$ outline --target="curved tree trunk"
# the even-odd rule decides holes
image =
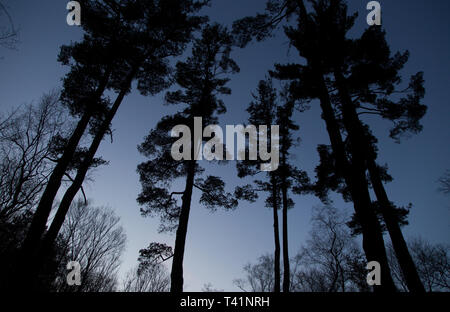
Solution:
[[[325,121],[333,152],[337,165],[337,173],[343,177],[350,190],[356,215],[360,222],[363,230],[363,248],[368,261],[378,261],[384,269],[382,271],[382,285],[373,287],[377,291],[395,291],[396,289],[390,273],[383,239],[379,223],[374,213],[371,208],[371,202],[368,188],[363,187],[368,185],[365,175],[357,171],[354,163],[350,164],[347,159],[344,145],[339,126],[336,120],[334,111],[331,104],[331,100],[322,74],[319,66],[316,70],[317,74],[317,81],[321,90],[320,99],[320,105],[322,109],[322,117]]]
[[[97,151],[101,143],[109,128],[112,121],[124,99],[133,78],[135,71],[132,71],[127,78],[126,87],[120,92],[113,105],[107,114],[93,140],[90,146],[87,154],[81,165],[77,170],[77,174],[71,185],[66,191],[63,197],[53,220],[49,229],[44,237],[41,250],[38,258],[42,261],[46,258],[52,247],[63,224],[66,216],[75,197],[81,188],[87,173],[91,165]]]
[[[336,70],[334,75],[342,105],[343,121],[349,136],[352,161],[351,166],[351,174],[353,182],[353,187],[352,197],[356,194],[360,195],[353,199],[356,204],[360,207],[357,212],[357,217],[362,227],[363,235],[363,245],[368,261],[377,261],[381,266],[381,278],[382,282],[381,286],[376,286],[375,289],[379,289],[385,291],[397,291],[391,276],[381,229],[379,222],[375,213],[372,208],[366,175],[366,171],[364,147],[364,131],[358,127],[360,123],[357,115],[352,108],[352,102],[347,91],[345,84],[345,80],[341,72]]]
[[[67,144],[61,157],[54,168],[37,207],[27,234],[21,247],[21,251],[15,268],[11,285],[17,285],[21,287],[28,285],[32,287],[31,283],[27,282],[28,276],[33,275],[35,268],[25,264],[31,259],[35,259],[39,248],[42,235],[44,233],[46,226],[52,207],[55,198],[61,185],[64,176],[82,137],[89,124],[93,111],[87,110],[79,121]],[[109,69],[105,74],[105,76],[96,91],[95,98],[100,98],[105,90],[111,72]]]
[[[389,200],[383,184],[379,175],[378,168],[374,159],[369,157],[367,164],[373,188],[379,202],[382,208],[381,212],[390,236],[393,248],[406,281],[409,291],[417,293],[424,293],[425,289],[417,271],[416,266],[411,256],[401,230],[396,216],[392,208],[391,202]]]
[[[45,229],[46,223],[51,211],[52,205],[58,191],[67,168],[72,158],[80,140],[88,125],[91,115],[86,112],[78,123],[76,128],[66,146],[63,155],[59,160],[52,173],[36,210],[34,214],[33,219],[22,247],[24,255],[29,255],[29,253],[38,243]]]

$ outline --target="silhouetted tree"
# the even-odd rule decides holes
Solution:
[[[295,257],[290,260],[290,292],[365,292],[370,290],[366,280],[367,276],[366,263],[364,256],[354,240],[346,224],[348,217],[331,206],[314,207],[312,219],[312,227],[308,240]],[[270,291],[275,280],[273,271],[274,259],[273,255],[266,255],[259,258],[257,264],[247,264],[244,268],[247,277],[234,280],[235,285],[244,291]]]
[[[31,212],[34,208],[55,164],[51,160],[54,153],[53,138],[58,135],[63,135],[70,131],[70,120],[66,111],[60,107],[58,101],[59,93],[51,92],[42,97],[37,104],[31,104],[18,108],[8,115],[0,119],[0,220],[7,221],[15,216],[27,212]]]
[[[71,71],[66,75],[61,100],[70,108],[73,115],[80,116],[79,122],[71,137],[67,141],[38,206],[28,234],[23,245],[23,258],[27,258],[39,252],[39,258],[43,259],[56,238],[72,201],[82,185],[87,172],[94,160],[95,154],[103,138],[110,130],[110,124],[125,96],[130,92],[131,84],[134,80],[138,80],[138,89],[144,95],[157,93],[170,85],[170,67],[167,57],[180,55],[189,41],[192,33],[204,19],[193,15],[206,3],[187,0],[156,1],[151,3],[147,1],[138,0],[125,2],[117,1],[87,1],[81,1],[83,9],[83,27],[86,33],[82,42],[62,47],[59,59],[63,64],[71,66]],[[51,206],[60,186],[63,174],[73,158],[81,138],[89,124],[93,140],[77,169],[77,174],[72,184],[65,193],[61,201],[60,206],[45,238],[41,249],[37,250],[50,212]],[[117,92],[117,98],[112,103],[104,93],[108,90]]]
[[[119,267],[122,254],[125,250],[126,238],[124,230],[120,224],[120,218],[116,216],[110,208],[100,207],[93,207],[90,203],[86,204],[82,199],[72,204],[58,238],[57,250],[54,252],[58,257],[57,262],[59,266],[59,273],[55,282],[55,290],[61,292],[110,292],[117,289],[117,271]],[[67,271],[66,266],[69,261],[76,261],[80,263],[81,269],[81,286],[68,286],[66,281]],[[49,273],[44,271],[45,274]]]
[[[2,291],[6,291],[10,290],[10,286],[8,282],[8,278],[10,275],[20,250],[20,245],[25,236],[32,218],[32,212],[26,210],[21,213],[17,213],[10,217],[8,220],[0,219],[0,274],[2,277],[0,280],[0,288]]]
[[[275,286],[274,269],[273,271],[274,263],[274,259],[273,255],[262,255],[258,260],[258,264],[248,264],[244,266],[244,270],[246,275],[246,278],[236,279],[233,282],[237,287],[246,292],[248,291],[253,292],[273,292]]]
[[[447,170],[445,174],[439,179],[440,188],[439,189],[442,193],[446,194],[450,194],[450,170]]]
[[[254,100],[250,105],[247,111],[250,115],[249,120],[250,124],[257,125],[279,125],[279,141],[280,163],[277,170],[267,173],[268,182],[260,180],[255,181],[256,188],[249,185],[244,188],[237,188],[237,194],[243,197],[253,192],[253,198],[258,190],[270,193],[269,197],[266,201],[266,205],[274,209],[275,260],[275,292],[279,291],[279,249],[278,208],[282,206],[283,268],[284,275],[283,280],[283,291],[288,292],[290,288],[290,276],[288,244],[288,225],[287,221],[288,209],[292,208],[294,204],[288,193],[292,190],[296,193],[308,192],[309,180],[306,173],[293,166],[290,162],[290,150],[294,141],[292,131],[298,130],[298,127],[292,119],[294,107],[294,102],[290,101],[282,94],[278,95],[277,91],[274,87],[271,78],[264,81],[260,81],[258,88],[258,94],[254,96]],[[255,161],[250,159],[238,164],[238,173],[240,177],[259,174],[258,168],[261,164],[261,161]],[[276,142],[269,142],[273,149]]]
[[[400,229],[399,214],[402,210],[395,207],[388,197],[383,185],[379,167],[376,163],[377,153],[376,140],[358,117],[363,114],[378,115],[394,123],[390,136],[397,140],[400,136],[407,132],[418,133],[422,128],[420,121],[426,111],[426,107],[420,103],[425,93],[423,86],[423,73],[418,73],[411,77],[409,85],[405,89],[400,89],[401,78],[399,73],[408,59],[408,52],[392,55],[385,39],[385,33],[378,27],[370,27],[359,40],[349,41],[341,45],[342,53],[349,53],[351,57],[343,57],[334,67],[334,84],[338,91],[337,105],[342,113],[342,121],[348,134],[348,138],[352,151],[352,160],[358,157],[366,161],[366,165],[382,216],[411,291],[423,293],[424,289]]]
[[[64,136],[72,130],[71,120],[66,110],[58,104],[58,92],[52,91],[41,98],[37,104],[30,104],[19,107],[9,114],[0,118],[0,239],[1,243],[0,254],[2,269],[0,287],[4,289],[10,289],[10,278],[15,278],[13,271],[19,257],[19,249],[26,235],[33,217],[33,213],[42,192],[54,167],[54,156],[55,150],[54,137]],[[65,172],[65,177],[70,177],[70,172]]]
[[[172,247],[168,246],[165,244],[156,243],[152,243],[146,248],[140,250],[140,255],[138,260],[141,265],[150,265],[159,264],[165,262],[173,257],[173,252]]]
[[[450,289],[450,267],[449,246],[442,244],[432,244],[421,238],[416,238],[408,241],[408,246],[418,271],[420,277],[424,284],[427,292],[448,292]],[[395,252],[391,244],[388,244],[388,253],[394,279],[403,291],[408,291],[409,289],[402,270],[399,265],[398,261],[395,256]]]
[[[297,291],[317,291],[332,292],[365,291],[368,289],[366,278],[367,273],[363,259],[363,255],[357,246],[346,224],[348,218],[336,209],[330,206],[314,207],[312,219],[312,229],[306,244],[301,250],[297,256],[301,268],[295,277]]]
[[[140,250],[140,255],[138,259],[139,265],[135,268],[134,268],[126,274],[123,284],[123,291],[128,292],[168,292],[170,289],[170,276],[165,266],[160,262],[164,262],[154,257],[157,255],[172,254],[172,249],[160,244],[152,244],[146,249]],[[162,258],[164,261],[168,259]]]
[[[168,292],[170,289],[170,275],[164,265],[160,264],[154,264],[156,265],[149,266],[141,270],[137,268],[135,268],[128,272],[123,283],[122,292]]]
[[[354,203],[356,215],[361,224],[363,235],[363,245],[368,261],[373,259],[379,262],[383,267],[387,267],[387,261],[381,229],[375,213],[371,208],[371,201],[368,189],[368,183],[366,179],[364,159],[358,145],[358,134],[348,131],[348,153],[351,158],[351,162],[347,158],[346,147],[342,138],[340,126],[335,117],[335,111],[332,106],[333,96],[330,92],[330,79],[324,75],[332,74],[340,59],[342,51],[338,51],[334,56],[331,52],[331,47],[340,47],[345,41],[345,34],[353,25],[356,16],[348,17],[346,6],[338,1],[318,1],[313,4],[313,13],[308,14],[302,2],[299,7],[298,26],[287,28],[286,33],[291,42],[308,61],[307,68],[295,65],[278,66],[278,75],[288,79],[296,76],[302,80],[303,86],[299,85],[298,81],[291,85],[293,96],[305,99],[319,97],[324,119],[326,123],[334,155],[337,159],[336,167],[340,169],[339,173],[343,175],[350,189],[351,197]],[[379,289],[393,290],[394,286],[388,269],[383,271],[385,283]],[[353,121],[342,111],[344,125],[350,125]]]
[[[206,285],[205,283],[202,289],[202,292],[208,292],[206,293],[217,292],[223,292],[223,290],[217,289],[215,289],[213,285],[211,284],[213,283],[207,283]]]
[[[0,1],[0,46],[9,49],[15,49],[18,42],[18,31],[15,26],[14,22],[3,1]]]
[[[278,20],[276,16],[290,17],[294,15],[297,26],[285,27],[285,32],[291,43],[298,51],[301,57],[306,60],[306,65],[294,64],[283,66],[278,66],[276,74],[277,78],[293,80],[290,87],[291,95],[294,99],[307,101],[318,98],[323,112],[322,117],[326,123],[336,163],[336,168],[340,170],[339,174],[345,178],[345,182],[349,187],[356,212],[362,225],[363,233],[363,245],[367,258],[378,262],[384,267],[388,267],[384,244],[379,223],[374,212],[369,208],[371,204],[364,167],[361,158],[356,158],[349,163],[339,124],[336,119],[327,84],[327,75],[332,71],[333,59],[326,54],[334,52],[333,38],[340,39],[353,24],[354,18],[347,18],[346,8],[330,12],[333,14],[322,14],[316,4],[324,4],[324,1],[313,2],[315,13],[308,13],[303,1],[288,1],[269,1],[267,14],[260,15],[255,18],[247,18],[236,23],[234,28],[237,33],[253,33],[257,39],[264,39],[284,19]],[[395,288],[388,270],[382,270],[384,284],[378,288],[384,290],[391,290]],[[245,45],[250,38],[244,35],[240,37],[241,45]]]
[[[277,173],[280,177],[282,199],[283,213],[283,261],[284,265],[283,274],[283,292],[290,292],[290,261],[288,249],[288,209],[294,207],[294,202],[289,196],[288,192],[291,190],[297,194],[302,194],[310,192],[310,182],[306,172],[299,169],[290,163],[290,150],[294,142],[292,131],[297,131],[300,128],[295,123],[292,118],[295,103],[286,98],[284,105],[278,107],[277,116],[277,124],[280,125],[280,166]]]
[[[396,89],[401,82],[398,72],[407,60],[407,53],[391,57],[382,31],[376,27],[369,28],[360,39],[352,40],[346,38],[346,34],[353,25],[356,15],[348,16],[345,2],[337,0],[312,1],[312,13],[308,13],[303,1],[268,1],[267,14],[261,14],[254,18],[246,18],[235,23],[235,32],[239,32],[242,46],[251,39],[250,33],[260,41],[270,35],[272,30],[286,17],[296,16],[297,27],[286,27],[285,31],[292,44],[307,61],[307,65],[294,64],[277,66],[274,75],[279,78],[293,80],[290,89],[293,97],[304,101],[319,98],[330,138],[337,175],[344,178],[348,193],[354,202],[356,217],[361,224],[363,235],[363,245],[368,259],[378,259],[384,267],[387,263],[380,227],[370,199],[365,171],[369,170],[371,183],[377,196],[379,206],[388,230],[395,243],[397,253],[408,278],[412,291],[424,291],[408,251],[399,227],[399,219],[392,203],[388,200],[376,161],[376,151],[370,140],[364,125],[357,116],[362,113],[379,114],[384,118],[395,122],[390,135],[395,138],[406,131],[417,132],[421,130],[420,120],[427,109],[420,102],[424,95],[422,73],[412,76],[409,86],[403,90]],[[388,272],[384,272],[387,282],[381,289],[394,289]],[[396,101],[389,98],[392,94],[404,93],[404,97]],[[341,128],[347,136],[346,141],[342,139]],[[359,108],[366,111],[358,112]]]
[[[235,193],[238,198],[247,200],[253,203],[258,197],[258,192],[263,192],[269,194],[265,200],[265,205],[273,210],[274,234],[274,241],[275,247],[273,260],[274,280],[271,284],[273,287],[272,291],[276,292],[280,292],[281,288],[281,273],[280,262],[281,254],[279,222],[278,211],[281,207],[280,182],[279,177],[274,170],[266,173],[266,180],[255,180],[253,185],[247,185],[243,187],[237,187]],[[254,101],[251,102],[247,110],[249,114],[249,123],[252,125],[265,125],[268,127],[276,123],[277,104],[277,91],[273,86],[271,79],[267,79],[259,82],[256,94],[253,94]],[[251,160],[250,157],[245,160],[237,163],[238,177],[242,178],[259,174],[262,160]],[[279,150],[279,146],[274,146],[278,142],[272,142],[272,129],[267,129],[267,144]],[[250,133],[248,145],[250,149],[256,143],[258,137],[252,137]]]
[[[169,104],[185,104],[185,108],[175,115],[164,117],[146,138],[144,143],[139,147],[140,152],[151,160],[137,166],[142,186],[142,191],[138,198],[138,202],[146,207],[141,210],[144,215],[154,214],[161,215],[161,230],[176,230],[176,236],[171,276],[171,292],[183,292],[183,262],[186,238],[193,191],[195,187],[201,192],[200,203],[213,211],[220,207],[227,209],[233,209],[238,205],[232,194],[226,193],[224,188],[225,184],[219,177],[211,176],[204,178],[199,177],[203,170],[196,160],[199,151],[202,147],[202,138],[196,138],[190,134],[195,134],[194,123],[195,118],[201,118],[204,124],[213,125],[218,121],[217,115],[226,112],[225,106],[219,96],[223,94],[230,94],[231,90],[226,85],[229,80],[228,75],[236,72],[240,69],[230,57],[232,39],[225,27],[216,24],[203,28],[202,37],[195,40],[191,56],[184,62],[177,63],[177,70],[175,76],[176,83],[183,89],[167,93],[166,99]],[[181,146],[175,144],[175,139],[169,135],[173,128],[183,125],[183,138],[189,146],[183,145],[184,159],[175,160],[171,151],[176,148],[178,153]],[[174,180],[185,177],[185,191],[172,191]],[[222,157],[224,151],[218,149],[214,151]],[[181,196],[181,208],[178,201],[174,196]]]

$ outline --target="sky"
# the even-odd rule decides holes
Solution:
[[[393,0],[381,1],[383,25],[392,51],[410,50],[411,57],[403,72],[406,77],[419,71],[424,71],[426,92],[424,103],[430,108],[423,120],[424,131],[397,144],[388,137],[389,125],[373,117],[366,119],[379,139],[380,164],[388,163],[394,181],[386,186],[390,199],[400,205],[414,204],[409,219],[410,225],[402,229],[406,237],[422,237],[432,242],[450,243],[450,198],[438,192],[437,180],[450,166],[450,133],[449,129],[450,105],[449,97],[450,83],[450,0]],[[138,251],[153,242],[161,242],[173,246],[175,234],[158,234],[159,218],[142,218],[136,199],[140,191],[140,181],[135,167],[145,159],[137,152],[137,147],[162,116],[173,113],[175,109],[163,105],[163,94],[152,97],[143,97],[135,89],[125,100],[113,122],[114,138],[113,143],[108,139],[103,142],[97,154],[109,161],[109,165],[96,169],[92,174],[93,181],[87,182],[85,188],[88,197],[96,206],[108,206],[119,216],[127,235],[127,248],[120,271],[121,275],[137,264]],[[211,283],[216,290],[238,291],[232,280],[243,276],[242,267],[249,262],[255,262],[262,254],[274,252],[272,212],[260,200],[253,204],[242,202],[235,211],[211,213],[198,204],[198,193],[193,197],[184,264],[185,291],[200,291],[205,284]],[[29,1],[25,0],[4,0],[20,34],[20,42],[15,50],[0,49],[0,112],[8,111],[13,107],[38,100],[44,93],[61,86],[61,79],[68,70],[56,61],[60,46],[81,38],[81,28],[66,24],[66,0]],[[260,43],[254,43],[242,50],[235,50],[232,55],[242,70],[233,76],[230,84],[233,94],[223,98],[229,111],[219,119],[221,126],[245,123],[248,116],[245,110],[258,83],[276,63],[286,63],[299,61],[295,49],[289,47],[288,41],[281,31],[275,37]],[[318,158],[316,150],[317,144],[329,144],[328,136],[317,104],[308,111],[294,116],[300,127],[301,144],[294,150],[293,161],[313,177]],[[289,246],[292,257],[307,238],[310,227],[311,209],[321,201],[311,196],[294,196],[295,208],[289,212]],[[263,11],[265,0],[212,0],[212,5],[203,11],[213,20],[229,26],[236,19]],[[224,166],[203,163],[210,174],[223,177],[229,190],[248,182],[237,178],[234,161]],[[367,1],[349,0],[349,12],[360,12],[352,35],[359,35],[366,27]],[[334,196],[334,206],[351,214],[351,206]]]

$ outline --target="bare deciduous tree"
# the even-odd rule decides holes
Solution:
[[[60,237],[63,249],[57,252],[62,256],[59,260],[63,272],[67,273],[65,267],[69,261],[78,261],[81,266],[81,286],[69,287],[65,281],[66,274],[62,274],[56,281],[56,290],[61,291],[95,292],[102,291],[112,291],[116,289],[117,283],[117,271],[120,264],[120,258],[125,248],[126,238],[124,230],[120,224],[120,218],[116,216],[112,210],[104,207],[94,207],[89,204],[86,205],[84,201],[80,200],[72,205],[67,218],[63,225]]]
[[[224,290],[214,288],[213,284],[211,283],[207,283],[203,285],[202,292],[224,292]]]
[[[140,250],[138,259],[139,265],[127,273],[123,283],[123,291],[128,292],[168,292],[170,289],[170,284],[171,282],[169,273],[163,263],[173,257],[172,248],[164,244],[156,243],[152,243],[146,248]]]
[[[0,119],[0,219],[6,222],[18,213],[33,209],[37,202],[39,196],[48,179],[54,164],[50,159],[53,152],[51,141],[57,135],[64,136],[67,129],[67,115],[63,108],[58,104],[59,92],[53,91],[43,96],[37,105],[31,104],[18,108],[8,115]]]
[[[158,264],[148,264],[144,266],[140,265],[127,273],[125,279],[123,283],[123,292],[168,292],[170,289],[170,276],[166,268],[163,264]]]
[[[333,292],[340,291],[344,292],[348,290],[349,278],[348,261],[350,255],[354,254],[357,247],[346,224],[348,219],[345,215],[334,208],[329,206],[317,207],[313,209],[312,224],[312,229],[310,233],[310,238],[302,249],[299,255],[302,265],[306,265],[307,269],[299,274],[303,277],[308,274],[313,276],[312,280],[318,282],[320,279],[315,278],[320,271],[323,275],[322,277],[323,283],[321,287],[312,287],[309,291],[314,291],[318,288],[321,291]]]
[[[246,292],[273,292],[275,282],[273,266],[274,268],[274,259],[273,255],[266,254],[260,257],[257,264],[250,264],[245,265],[244,270],[246,274],[246,278],[236,279],[233,281],[236,286],[242,290]]]
[[[347,219],[346,215],[329,206],[314,208],[312,222],[313,226],[307,243],[295,257],[290,260],[290,292],[339,292],[370,291],[366,281],[367,271],[365,267],[367,263],[363,253],[354,240],[346,223]],[[271,291],[275,280],[273,269],[274,261],[273,256],[266,255],[260,257],[257,264],[248,264],[243,268],[247,276],[243,279],[236,279],[233,283],[243,291],[259,292]]]
[[[446,292],[450,291],[450,259],[449,254],[450,248],[448,245],[438,244],[432,244],[421,238],[416,238],[409,241],[408,245],[419,274],[421,279],[424,284],[426,291],[431,292],[445,291]],[[394,255],[392,245],[389,244],[387,248],[391,267],[394,279],[400,288],[405,292],[409,291],[403,275],[401,271],[397,260]]]

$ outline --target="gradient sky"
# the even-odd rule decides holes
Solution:
[[[423,121],[424,131],[398,145],[388,138],[388,125],[374,117],[366,120],[379,138],[380,163],[388,163],[394,181],[386,186],[391,199],[402,206],[412,202],[414,206],[409,219],[410,225],[403,229],[407,237],[421,236],[433,242],[450,243],[450,199],[438,192],[437,180],[450,166],[450,133],[449,129],[450,107],[449,95],[450,85],[450,0],[392,0],[381,1],[384,27],[393,51],[409,49],[411,57],[404,71],[406,77],[418,71],[425,71],[426,91],[425,103],[430,107]],[[126,98],[113,123],[115,141],[104,140],[98,154],[110,162],[109,166],[99,168],[92,175],[94,179],[85,186],[88,197],[97,205],[108,205],[120,216],[128,238],[127,250],[124,254],[121,275],[137,264],[138,250],[147,246],[151,242],[163,242],[173,246],[174,235],[158,234],[159,219],[142,218],[136,198],[141,189],[135,167],[144,160],[136,148],[148,132],[163,115],[172,113],[175,109],[162,105],[162,95],[145,98],[134,92]],[[233,279],[242,277],[242,266],[263,254],[273,252],[273,230],[272,213],[259,201],[254,204],[242,203],[236,211],[211,213],[197,204],[199,198],[197,193],[193,199],[184,263],[185,291],[200,291],[205,283],[212,283],[215,288],[230,291],[238,290],[232,283]],[[20,43],[14,51],[0,49],[0,113],[18,105],[38,100],[44,92],[61,86],[61,79],[67,70],[56,61],[60,45],[80,39],[80,28],[66,25],[66,0],[29,1],[25,0],[5,0],[16,25],[20,30]],[[245,110],[258,83],[275,64],[298,61],[295,49],[289,49],[287,38],[280,32],[279,36],[234,52],[233,56],[241,68],[241,72],[233,77],[230,85],[234,94],[224,98],[229,112],[221,118],[221,125],[244,123],[247,117]],[[312,109],[294,117],[300,126],[301,145],[294,151],[295,163],[313,175],[313,171],[318,162],[316,145],[330,143],[317,104]],[[312,196],[297,197],[295,208],[289,212],[290,253],[294,255],[307,238],[312,207],[321,203]],[[212,0],[212,6],[204,11],[214,20],[230,26],[233,20],[264,10],[265,0]],[[245,182],[236,178],[235,163],[231,162],[224,167],[207,164],[208,174],[224,177],[229,190]],[[349,0],[350,12],[359,11],[359,16],[352,34],[359,35],[366,26],[366,1]],[[337,197],[333,205],[350,213],[350,207]]]

